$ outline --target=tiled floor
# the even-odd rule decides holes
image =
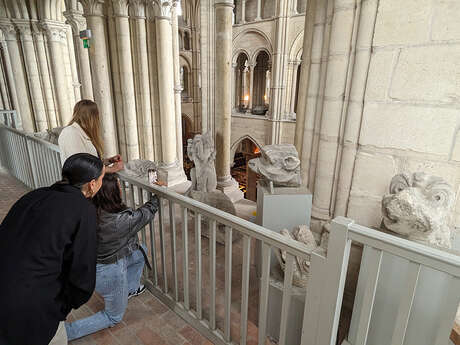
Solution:
[[[28,191],[26,187],[20,183],[15,179],[9,176],[5,171],[0,168],[0,223],[6,215],[13,204],[22,196]]]

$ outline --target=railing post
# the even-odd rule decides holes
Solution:
[[[33,185],[29,187],[34,189],[38,188],[38,177],[37,173],[36,164],[34,164],[34,156],[32,152],[31,145],[30,141],[27,135],[24,136],[25,141],[27,154],[29,159],[28,161],[29,163],[29,167],[28,171],[31,172]]]

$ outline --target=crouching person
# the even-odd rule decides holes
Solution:
[[[105,309],[89,317],[70,323],[66,323],[66,328],[68,339],[73,340],[115,325],[121,321],[127,306],[128,298],[138,295],[146,290],[144,286],[139,284],[144,266],[146,255],[146,248],[139,244],[137,234],[143,227],[153,220],[155,214],[158,209],[159,202],[156,196],[142,206],[135,210],[127,207],[122,203],[120,182],[115,174],[105,174],[100,192],[92,199],[97,209],[98,223],[97,235],[98,241],[96,275],[96,291],[104,298]]]

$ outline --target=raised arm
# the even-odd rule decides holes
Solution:
[[[152,221],[158,209],[159,205],[159,200],[156,195],[152,195],[151,199],[143,205],[135,210],[128,210],[124,212],[123,216],[120,220],[119,225],[120,229],[119,230],[120,236],[125,236],[129,237],[135,234]]]

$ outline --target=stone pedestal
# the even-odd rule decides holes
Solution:
[[[222,181],[218,178],[217,185],[217,189],[221,191],[234,203],[242,199],[244,199],[244,193],[239,189],[239,185],[237,181],[230,177],[229,177]]]
[[[165,164],[158,164],[158,179],[163,182],[169,187],[171,187],[185,183],[189,183],[191,186],[191,181],[188,181],[183,169],[177,161],[172,164],[167,165]]]

